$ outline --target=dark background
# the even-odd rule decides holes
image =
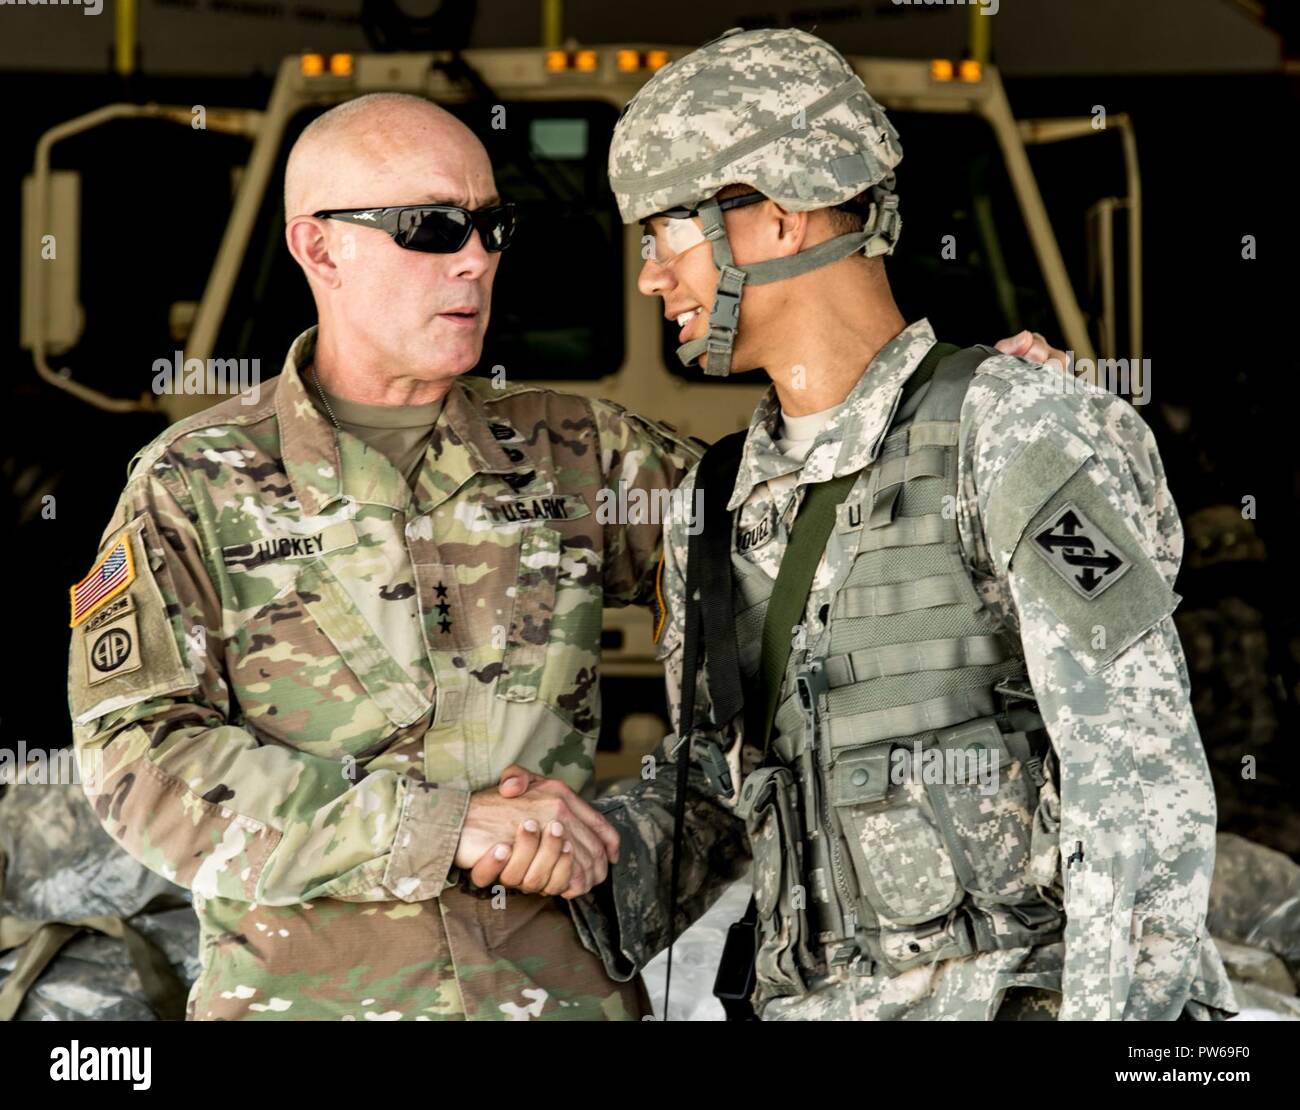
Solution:
[[[1153,400],[1140,413],[1155,430],[1187,533],[1178,621],[1193,678],[1195,707],[1218,789],[1221,825],[1300,857],[1300,763],[1295,748],[1300,659],[1292,533],[1297,501],[1295,386],[1296,239],[1294,163],[1300,113],[1293,15],[1271,4],[1273,27],[1261,26],[1228,0],[1124,5],[1002,0],[994,51],[1017,117],[1088,115],[1098,103],[1135,119],[1143,181],[1147,358],[1152,362]],[[133,454],[163,427],[157,418],[102,414],[41,382],[18,342],[20,191],[38,135],[59,121],[119,99],[264,107],[271,86],[267,16],[197,1],[143,7],[141,72],[126,80],[110,74],[104,42],[111,40],[112,8],[94,20],[73,9],[0,9],[0,100],[7,108],[0,152],[0,193],[7,201],[0,229],[0,299],[8,308],[0,338],[6,369],[0,388],[5,644],[0,663],[0,745],[51,748],[70,740],[66,705],[67,587],[86,573]],[[167,343],[167,306],[175,300],[198,300],[229,209],[229,166],[243,158],[244,141],[158,123],[124,123],[63,144],[55,162],[83,170],[82,291],[89,328],[68,361],[86,381],[112,391],[117,366],[148,364]],[[702,14],[687,5],[642,6],[571,4],[564,29],[587,44],[618,41],[698,43],[734,24],[812,26],[847,53],[959,54],[967,25],[965,11],[902,11],[890,4],[749,6]],[[1076,143],[1033,153],[1052,212],[1071,268],[1078,268],[1077,198],[1120,189],[1115,157],[1093,159]],[[274,49],[365,47],[354,7],[339,0],[297,37],[293,23],[275,26]],[[470,41],[477,46],[537,44],[537,5],[508,4],[512,22],[481,3]],[[943,323],[942,296],[933,288],[900,289],[904,312]],[[925,204],[927,181],[899,173],[903,215]],[[221,36],[186,29],[185,15],[220,22]],[[991,341],[999,333],[945,335],[954,342]],[[1242,260],[1244,235],[1256,236],[1258,259]],[[1240,517],[1245,496],[1256,499],[1257,520]],[[56,518],[40,516],[45,494],[56,497]],[[1246,756],[1257,759],[1255,780],[1241,778]]]

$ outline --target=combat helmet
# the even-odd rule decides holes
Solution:
[[[608,155],[611,186],[625,224],[658,217],[671,255],[708,239],[720,275],[706,339],[688,341],[676,353],[687,367],[707,352],[707,374],[729,374],[743,288],[798,276],[862,250],[867,257],[892,253],[901,228],[893,171],[903,156],[897,132],[842,55],[818,37],[795,29],[744,30],[736,28],[658,71],[622,111]],[[746,184],[791,212],[838,206],[870,189],[871,201],[862,230],[836,237],[789,257],[737,267],[723,221],[723,209],[757,198],[752,194],[719,202],[714,194],[732,184]]]

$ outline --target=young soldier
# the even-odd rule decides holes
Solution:
[[[764,1017],[1168,1019],[1233,1011],[1232,992],[1204,923],[1214,855],[1215,805],[1172,615],[1183,535],[1151,431],[1124,400],[1017,357],[940,345],[926,319],[907,324],[894,303],[884,265],[901,228],[893,172],[902,157],[897,133],[842,56],[812,34],[779,30],[729,33],[657,73],[622,114],[610,153],[611,181],[625,221],[642,221],[655,244],[639,282],[682,327],[680,356],[715,375],[764,367],[773,383],[743,438],[686,477],[705,491],[704,536],[724,528],[720,558],[673,518],[666,539],[658,648],[667,670],[675,727],[662,756],[691,759],[598,806],[620,832],[623,853],[608,882],[575,903],[584,937],[616,979],[630,975],[670,941],[670,928],[696,918],[753,854],[757,980],[751,999]],[[679,853],[673,851],[674,803],[679,769],[691,774]],[[993,768],[992,781],[966,782],[960,765]],[[701,649],[708,666],[694,689]]]

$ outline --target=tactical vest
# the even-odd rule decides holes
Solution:
[[[991,351],[975,348],[940,359],[931,381],[897,410],[876,461],[861,472],[839,510],[836,530],[855,553],[833,596],[822,630],[789,656],[766,762],[743,781],[736,809],[751,833],[759,939],[756,1001],[811,990],[828,978],[856,974],[896,974],[914,966],[995,949],[1041,944],[1059,939],[1064,919],[1056,885],[1059,802],[1049,744],[1029,688],[1019,641],[986,609],[965,566],[956,518],[960,405],[977,366]],[[740,608],[737,632],[744,671],[746,647],[762,627],[768,599]],[[774,583],[751,566],[742,585],[751,594]],[[733,554],[733,574],[745,576],[747,563]]]

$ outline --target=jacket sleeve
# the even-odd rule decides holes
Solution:
[[[605,527],[604,576],[605,604],[611,606],[655,604],[655,583],[662,549],[661,539],[671,506],[682,496],[675,489],[702,452],[699,446],[666,424],[632,414],[610,401],[591,401],[597,429],[604,486],[598,494],[598,512]]]
[[[249,722],[239,720],[225,676],[226,627],[192,493],[167,456],[149,455],[130,480],[101,546],[101,559],[123,547],[130,560],[129,585],[74,625],[70,650],[69,685],[75,744],[86,794],[108,833],[142,864],[199,895],[282,905],[320,898],[417,901],[436,897],[446,885],[469,795],[386,770],[369,774],[355,765],[260,740]]]
[[[611,869],[609,879],[589,895],[571,902],[574,919],[585,946],[600,955],[608,975],[618,981],[628,980],[668,944],[670,909],[675,913],[678,936],[746,872],[750,856],[746,832],[729,799],[721,798],[710,788],[695,758],[690,767],[677,907],[669,907],[677,768],[674,752],[681,729],[679,708],[685,596],[684,576],[686,537],[683,506],[689,505],[692,482],[688,476],[669,519],[661,568],[656,576],[662,608],[656,655],[664,663],[673,733],[666,736],[636,784],[594,802],[620,835],[620,860]],[[700,721],[710,721],[708,693],[702,675],[696,697]],[[733,760],[738,756],[740,744],[733,745]],[[739,779],[733,762],[733,782]]]
[[[1171,614],[1180,598],[1172,589],[1182,553],[1182,532],[1151,431],[1127,403],[1101,391],[1072,393],[1056,378],[1006,391],[978,424],[973,470],[978,506],[994,575],[1010,599],[1033,685],[1060,767],[1060,850],[1066,917],[1062,1019],[1176,1019],[1190,998],[1200,967],[1215,846],[1216,807],[1208,768],[1190,702],[1188,673]]]

